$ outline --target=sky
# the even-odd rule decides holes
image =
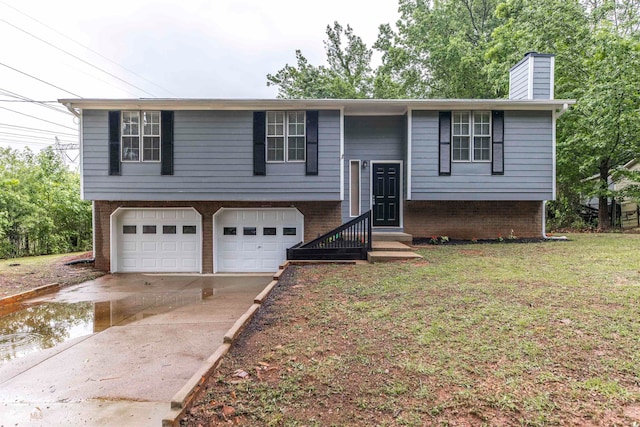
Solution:
[[[299,48],[313,65],[325,63],[324,43],[326,26],[338,20],[345,27],[348,23],[369,47],[376,41],[379,24],[394,23],[399,17],[397,0],[324,0],[317,3],[289,0],[185,0],[179,1],[123,0],[0,0],[0,147],[26,148],[36,151],[54,143],[69,144],[78,143],[78,121],[55,100],[63,98],[276,98],[277,88],[266,86],[266,74],[276,72],[287,64],[295,65],[295,50]],[[66,151],[68,157],[75,158],[78,152]]]

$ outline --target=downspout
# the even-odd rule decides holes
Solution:
[[[548,240],[568,240],[566,236],[547,236],[546,231],[546,205],[547,201],[545,199],[542,206],[542,235],[543,239]],[[565,102],[562,107],[559,111],[554,111],[554,122],[559,118],[569,109],[569,105]]]
[[[566,103],[564,103],[561,109],[557,111],[554,112],[554,116],[556,120],[562,116],[569,108],[569,105]]]
[[[66,103],[65,106],[76,118],[80,119],[81,116],[79,112],[72,107],[70,103]]]

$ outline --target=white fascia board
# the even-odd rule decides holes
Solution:
[[[501,99],[429,99],[395,100],[378,99],[336,100],[323,99],[319,100],[282,100],[278,99],[264,100],[239,99],[225,100],[213,99],[209,100],[201,99],[64,99],[58,101],[78,109],[115,110],[142,110],[146,109],[165,110],[214,110],[237,111],[284,110],[342,110],[343,115],[403,115],[408,109],[440,111],[446,110],[556,110],[564,104],[574,104],[575,100],[523,100]]]

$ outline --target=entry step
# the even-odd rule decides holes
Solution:
[[[372,234],[372,242],[389,241],[402,242],[406,242],[411,243],[413,238],[411,234],[409,234],[402,232],[382,232],[378,231],[378,232],[374,231]]]
[[[413,252],[401,251],[373,251],[368,253],[368,261],[372,263],[379,262],[397,261],[415,259],[419,259],[423,258],[422,256],[417,254]]]
[[[375,251],[407,252],[411,252],[412,250],[410,247],[403,243],[396,241],[378,241],[374,240],[372,243],[372,250]]]

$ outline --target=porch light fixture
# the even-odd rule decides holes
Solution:
[[[368,167],[368,163],[365,159],[362,163],[362,169],[366,169]]]

